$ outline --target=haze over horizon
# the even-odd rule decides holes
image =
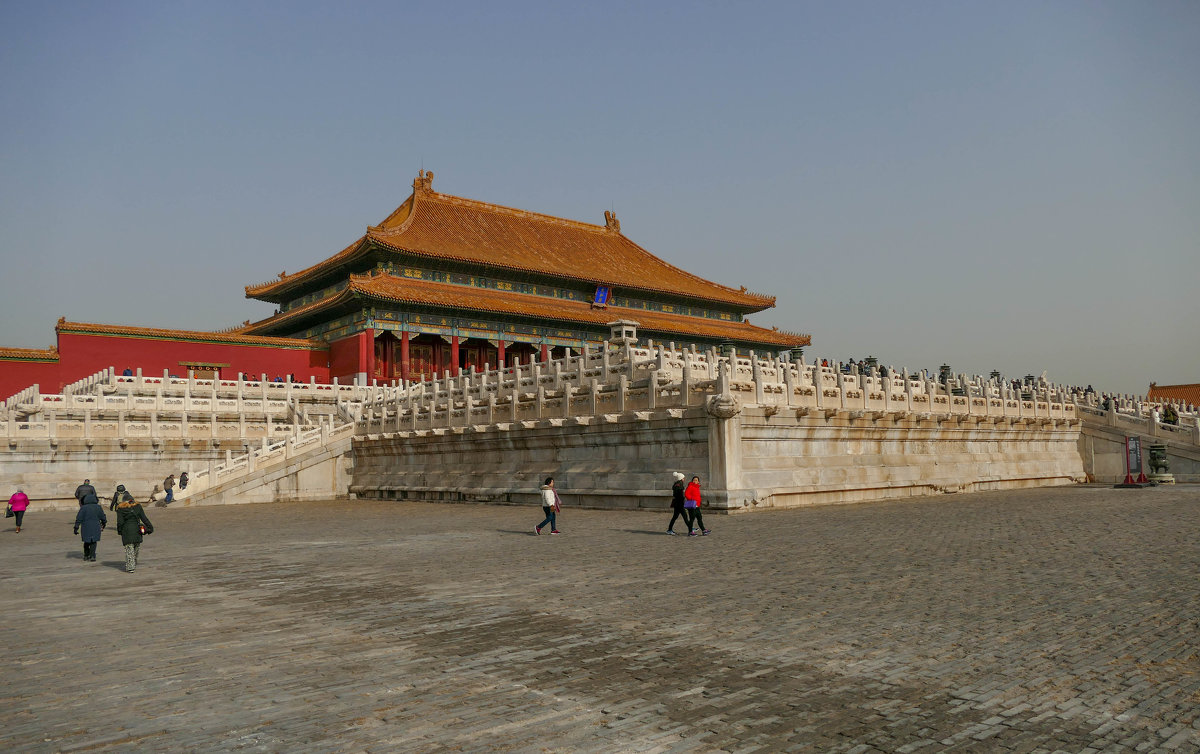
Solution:
[[[273,305],[245,299],[243,287],[307,267],[339,251],[407,199],[418,169],[434,170],[436,191],[597,224],[613,208],[627,237],[676,266],[712,280],[777,296],[777,307],[749,318],[755,324],[812,333],[808,358],[878,357],[884,364],[1016,377],[1048,371],[1049,380],[1144,395],[1148,384],[1200,383],[1197,283],[1200,273],[1200,4],[1093,2],[974,4],[797,3],[404,4],[67,2],[51,3],[0,3],[0,162],[1,347],[52,346],[56,319],[212,331],[270,315]]]

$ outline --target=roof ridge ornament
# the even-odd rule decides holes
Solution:
[[[432,192],[432,182],[434,175],[433,171],[428,171],[421,169],[417,178],[414,179],[413,186],[414,193],[421,192]]]
[[[605,223],[606,229],[619,233],[620,233],[620,222],[617,218],[615,211],[604,211]]]

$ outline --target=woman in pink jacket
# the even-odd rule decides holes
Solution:
[[[16,529],[16,533],[20,533],[24,514],[28,506],[29,500],[27,496],[22,489],[18,488],[17,492],[9,498],[9,505],[15,517]]]

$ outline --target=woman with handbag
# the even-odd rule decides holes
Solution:
[[[126,493],[122,501],[117,505],[117,529],[122,538],[126,556],[126,570],[129,574],[135,571],[140,553],[140,546],[143,540],[143,535],[153,533],[153,527],[140,504],[136,503],[132,495]]]
[[[684,493],[686,513],[688,517],[686,522],[689,528],[689,536],[706,535],[710,534],[710,530],[704,528],[702,516],[700,509],[701,500],[700,485],[700,480],[699,476],[693,476]]]
[[[542,508],[545,513],[545,519],[535,527],[535,534],[540,535],[542,528],[549,524],[551,528],[551,534],[556,535],[560,533],[556,527],[556,513],[561,511],[561,500],[554,486],[554,477],[547,477],[541,488]]]
[[[16,526],[15,533],[20,533],[25,512],[28,506],[29,500],[27,496],[20,487],[10,498],[5,516],[14,516]]]

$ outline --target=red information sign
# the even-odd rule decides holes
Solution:
[[[1126,437],[1126,452],[1127,472],[1124,484],[1139,484],[1147,482],[1147,478],[1143,471],[1143,467],[1140,438],[1136,437]],[[1136,479],[1134,474],[1136,470]]]

